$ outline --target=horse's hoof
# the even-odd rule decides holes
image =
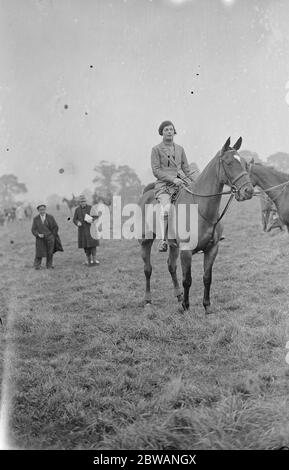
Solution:
[[[182,304],[180,304],[178,308],[178,313],[183,314],[187,312],[189,312],[189,308],[187,308]]]
[[[212,308],[210,307],[212,306],[205,306],[205,313],[208,315],[215,313],[214,312]]]
[[[144,307],[144,308],[145,313],[149,319],[152,319],[156,317],[156,315],[150,303],[146,303]]]
[[[182,305],[181,303],[178,307],[177,312],[181,314],[184,314],[185,311],[183,306]]]

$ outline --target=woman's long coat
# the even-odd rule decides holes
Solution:
[[[63,251],[63,249],[60,238],[58,234],[58,226],[53,216],[46,213],[46,218],[43,224],[40,215],[34,217],[31,231],[36,238],[36,257],[42,258],[47,256],[47,247],[46,240],[54,238],[54,248],[53,253],[59,251]],[[43,234],[45,238],[39,238],[37,234]]]
[[[92,207],[91,205],[87,205],[84,207],[78,206],[75,210],[73,221],[76,226],[78,221],[80,221],[82,225],[78,229],[78,248],[90,248],[94,247],[99,246],[99,240],[92,237],[90,233],[91,224],[84,220],[85,214],[89,215]]]

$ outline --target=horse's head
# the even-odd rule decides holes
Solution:
[[[242,141],[242,136],[236,142],[232,148],[230,145],[230,139],[229,137],[220,152],[221,179],[223,183],[229,185],[234,192],[236,200],[239,201],[247,200],[252,198],[254,191],[253,187],[248,174],[245,163],[238,153],[239,148],[241,147]]]
[[[244,162],[245,167],[247,172],[248,172],[252,185],[255,186],[257,185],[257,177],[255,173],[255,169],[263,166],[262,163],[258,162],[255,162],[253,156],[250,161],[247,160],[242,157],[241,156],[241,161]],[[257,164],[257,168],[256,166]]]

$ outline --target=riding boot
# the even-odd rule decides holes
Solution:
[[[159,243],[158,247],[158,251],[161,252],[166,252],[168,248],[168,245],[166,240],[167,236],[168,226],[168,216],[167,214],[163,214],[161,213],[160,217],[160,221],[161,237],[162,237]]]

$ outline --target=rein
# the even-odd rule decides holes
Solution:
[[[241,178],[247,174],[248,174],[247,171],[244,171],[239,174],[233,181],[231,181],[225,169],[225,167],[223,164],[223,169],[227,178],[231,185],[231,189],[229,191],[225,191],[213,194],[205,194],[207,195],[196,193],[190,190],[187,185],[189,184],[189,178],[186,177],[184,178],[179,175],[178,176],[185,184],[183,187],[186,191],[194,196],[201,197],[212,197],[222,195],[231,194],[231,195],[236,193],[236,192],[240,191],[241,188],[247,184],[247,182],[246,182],[237,189],[235,185],[236,182]],[[219,163],[219,168],[222,161],[223,163],[223,158],[220,158]],[[176,167],[177,167],[176,163],[172,160]]]
[[[268,190],[262,190],[263,192],[267,192],[272,190],[273,189],[280,187],[278,186],[283,186],[283,187],[279,193],[273,198],[270,197],[270,199],[274,202],[279,198],[284,191],[286,187],[286,186],[289,182],[289,181],[286,182],[280,185],[277,185],[267,189]],[[261,191],[257,191],[255,192],[254,192],[253,196],[261,196],[262,194],[262,192]]]
[[[218,193],[206,195],[195,193],[187,187],[187,178],[183,178],[179,175],[180,179],[181,179],[186,183],[183,187],[186,191],[194,196],[201,197],[212,197],[221,195],[230,194],[230,197],[225,206],[221,214],[218,218],[216,222],[212,223],[212,221],[208,220],[198,209],[198,211],[202,218],[208,223],[213,224],[213,228],[211,237],[208,243],[214,243],[214,237],[217,226],[228,210],[230,205],[233,200],[235,193],[241,189],[248,182],[245,182],[238,190],[235,185],[235,184],[239,179],[248,174],[246,170],[242,172],[232,181],[230,179],[223,164],[223,169],[227,178],[231,185],[230,191],[225,191]],[[223,162],[222,158],[220,158],[219,163],[219,169],[222,161]]]
[[[222,195],[231,194],[236,192],[235,189],[232,188],[230,191],[226,191],[218,193],[205,195],[203,194],[199,194],[192,191],[186,186],[183,186],[183,190],[184,189],[189,193],[195,196],[200,197],[212,197]],[[181,179],[183,179],[182,177]]]
[[[221,214],[217,220],[213,225],[213,229],[211,237],[208,243],[213,243],[214,239],[214,236],[217,225],[221,220],[226,213],[229,208],[230,205],[233,200],[234,196],[234,192],[231,192],[231,195]],[[198,211],[200,215],[207,223],[211,224],[213,223],[209,220],[198,210]]]
[[[187,185],[188,185],[191,180],[187,177],[183,177],[178,174],[178,176],[185,184],[183,187],[187,192],[195,196],[200,197],[212,197],[221,195],[230,194],[232,193],[233,188],[229,191],[219,192],[221,193],[209,194],[205,195],[196,193],[190,190]],[[245,174],[248,172],[243,172],[237,178],[236,177],[232,183],[232,187],[236,181]],[[174,160],[170,161],[177,167],[177,165]],[[234,193],[236,188],[234,186]],[[220,163],[221,161],[223,159],[220,159]]]

